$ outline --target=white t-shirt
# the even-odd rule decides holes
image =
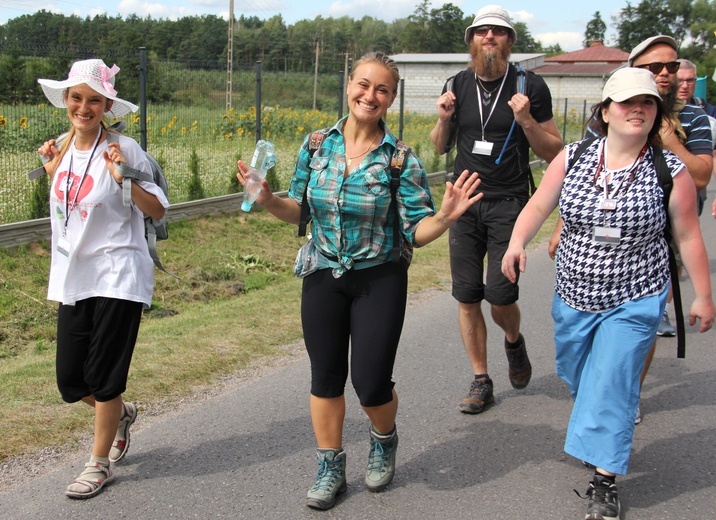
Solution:
[[[98,296],[140,302],[147,308],[151,303],[154,283],[154,267],[145,237],[144,213],[133,204],[129,207],[124,206],[122,200],[122,186],[118,184],[106,167],[103,153],[107,148],[106,138],[95,150],[77,151],[72,144],[58,166],[52,182],[50,198],[52,237],[52,257],[47,299],[70,305],[87,298]],[[120,134],[118,142],[129,166],[142,171],[151,172],[151,167],[143,151],[136,141]],[[150,182],[139,182],[139,187],[156,196],[165,208],[170,207],[167,198],[159,187]],[[69,190],[69,198],[64,197]]]

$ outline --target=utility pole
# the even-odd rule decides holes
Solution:
[[[228,33],[227,54],[227,77],[226,100],[226,111],[228,112],[232,106],[232,90],[233,54],[233,39],[234,17],[234,0],[230,0],[229,13]]]
[[[319,41],[317,38],[316,43],[315,69],[314,76],[313,102],[313,110],[316,110],[317,106],[317,82],[318,78],[319,56]]]

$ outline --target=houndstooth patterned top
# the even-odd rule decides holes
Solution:
[[[559,205],[564,224],[557,253],[557,269],[555,290],[570,307],[587,312],[605,312],[625,302],[662,292],[669,282],[668,249],[663,233],[666,222],[663,200],[663,194],[653,162],[653,150],[649,146],[642,160],[629,167],[611,172],[611,180],[607,187],[610,197],[616,199],[616,210],[599,209],[605,192],[595,177],[600,161],[602,146],[606,139],[597,139],[582,155],[567,174],[560,197]],[[594,241],[595,227],[618,228],[622,234],[617,243],[605,243]],[[673,176],[684,168],[684,164],[672,152],[664,151],[665,160]],[[566,164],[570,163],[578,143],[567,145]]]

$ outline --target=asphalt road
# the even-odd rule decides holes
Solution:
[[[331,511],[317,512],[304,506],[305,494],[315,473],[314,442],[308,411],[309,366],[304,355],[227,390],[156,418],[139,418],[133,431],[132,446],[125,460],[115,465],[117,480],[100,495],[84,502],[65,498],[63,489],[81,470],[88,453],[78,453],[40,476],[0,492],[0,517],[4,519],[183,519],[244,518],[248,519],[389,518],[400,519],[457,518],[522,519],[582,519],[587,505],[572,490],[585,492],[591,472],[561,450],[571,405],[566,386],[555,374],[550,308],[554,270],[543,245],[529,251],[528,271],[522,278],[521,301],[524,333],[535,372],[528,388],[519,392],[510,387],[501,336],[489,321],[490,371],[495,384],[496,404],[479,416],[459,414],[456,403],[466,393],[472,376],[456,326],[456,304],[447,292],[411,297],[394,376],[400,399],[398,422],[400,437],[395,481],[383,493],[369,493],[362,482],[368,451],[368,423],[349,384],[344,446],[347,452],[348,491]],[[700,334],[690,328],[687,332],[687,358],[677,360],[675,338],[662,338],[642,395],[643,423],[637,426],[629,476],[617,479],[622,501],[622,520],[686,520],[715,518],[716,377],[715,332]],[[707,213],[700,218],[711,260],[712,285],[716,286],[716,221]],[[681,281],[687,310],[692,294],[689,281]]]

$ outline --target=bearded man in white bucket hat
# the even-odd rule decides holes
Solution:
[[[481,304],[483,299],[489,302],[493,319],[504,332],[504,345],[509,365],[509,380],[514,388],[521,389],[528,385],[532,371],[524,338],[520,331],[520,311],[517,304],[519,287],[501,273],[500,262],[508,244],[512,226],[530,194],[529,148],[549,163],[562,148],[562,140],[553,118],[551,94],[544,81],[529,70],[523,77],[509,62],[510,50],[517,37],[510,15],[503,7],[489,4],[478,11],[473,22],[465,31],[465,41],[470,47],[471,61],[467,69],[450,78],[437,102],[438,120],[430,136],[440,155],[448,151],[450,138],[456,130],[457,155],[454,164],[454,176],[465,170],[478,171],[482,183],[479,188],[485,196],[464,213],[450,228],[450,249],[453,295],[459,302],[459,325],[462,338],[474,375],[468,395],[458,403],[462,413],[477,414],[494,402],[493,385],[487,367],[487,332]],[[484,266],[485,256],[487,260],[486,274]]]
[[[143,308],[151,304],[154,281],[154,267],[145,237],[144,214],[160,221],[169,204],[162,190],[154,183],[135,180],[131,184],[131,203],[123,198],[123,171],[128,167],[151,174],[151,166],[139,144],[128,136],[111,134],[104,119],[106,115],[118,118],[136,110],[137,106],[118,97],[114,80],[120,69],[115,64],[110,68],[100,58],[74,62],[65,81],[38,80],[49,101],[56,107],[65,108],[72,127],[62,140],[50,139],[37,150],[47,161],[44,167],[51,180],[50,203],[52,235],[52,257],[47,299],[59,302],[57,334],[57,384],[63,400],[70,403],[82,401],[95,409],[94,442],[90,459],[81,473],[67,488],[65,494],[71,498],[91,498],[114,480],[111,464],[123,459],[129,447],[129,429],[137,415],[137,406],[122,400]]]

